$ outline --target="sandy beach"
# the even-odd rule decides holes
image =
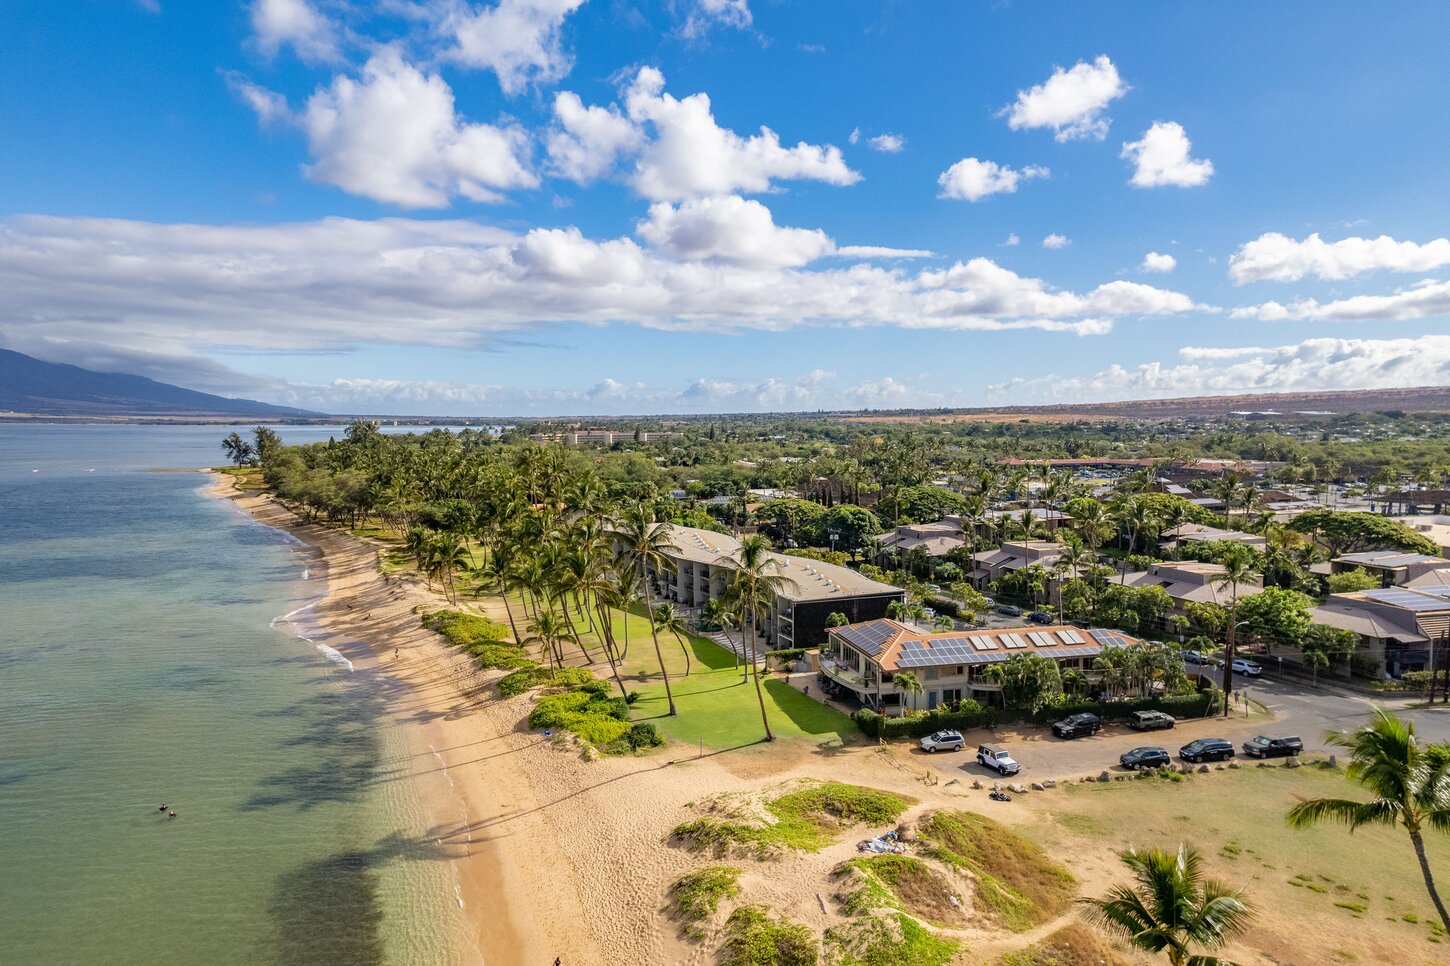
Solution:
[[[670,828],[698,814],[688,806],[713,793],[747,791],[796,777],[839,778],[846,772],[873,785],[927,799],[921,770],[866,746],[821,748],[785,741],[697,757],[692,750],[671,746],[651,756],[583,760],[575,748],[528,731],[525,720],[533,698],[501,699],[491,685],[502,672],[483,672],[419,623],[418,612],[452,606],[411,574],[385,575],[378,570],[378,548],[354,537],[307,523],[267,495],[234,490],[232,477],[221,477],[212,489],[265,523],[293,534],[318,554],[312,575],[326,579],[327,595],[314,609],[326,643],[351,661],[358,672],[375,672],[395,714],[415,741],[414,774],[436,838],[452,855],[458,890],[469,927],[459,939],[459,961],[497,966],[562,963],[686,963],[706,961],[711,947],[683,941],[665,909],[667,888],[675,878],[700,864],[698,858],[667,843]],[[845,842],[816,854],[746,873],[747,894],[821,930],[836,920],[818,893],[833,866],[856,852]],[[488,613],[471,600],[464,605]]]

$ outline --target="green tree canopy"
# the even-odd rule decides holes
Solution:
[[[1402,523],[1375,514],[1322,509],[1307,512],[1290,521],[1289,528],[1315,537],[1326,545],[1332,555],[1383,549],[1395,549],[1438,556],[1439,548],[1436,543]]]
[[[1375,589],[1381,586],[1381,580],[1361,568],[1354,568],[1346,571],[1329,575],[1326,580],[1327,587],[1330,593],[1345,593]]]

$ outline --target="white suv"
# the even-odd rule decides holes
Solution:
[[[960,732],[953,730],[942,730],[920,739],[920,748],[929,753],[934,753],[939,750],[960,751],[964,748],[964,739]]]
[[[977,761],[984,766],[997,771],[1000,775],[1005,776],[1016,774],[1020,771],[1020,766],[1006,750],[990,745],[981,745],[977,753]]]

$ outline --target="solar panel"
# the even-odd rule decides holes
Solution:
[[[848,643],[873,656],[880,654],[886,641],[896,633],[896,628],[888,623],[877,621],[857,627],[846,628],[838,632]]]
[[[992,638],[981,635],[971,635],[969,639],[973,647],[980,651],[989,651],[996,650],[998,646]]]
[[[1050,633],[1042,632],[1032,632],[1028,634],[1031,641],[1039,647],[1051,647],[1056,646],[1057,642]]]
[[[1017,634],[1005,634],[1000,637],[1003,644],[1010,649],[1021,649],[1027,647],[1027,643]]]
[[[1057,635],[1064,644],[1074,645],[1086,643],[1081,635],[1075,630],[1058,630]]]
[[[1413,611],[1445,610],[1450,603],[1436,596],[1401,588],[1388,588],[1365,591],[1364,597],[1383,603]]]
[[[1423,594],[1431,595],[1442,598],[1450,598],[1450,586],[1442,585],[1435,585],[1412,588],[1415,592]]]

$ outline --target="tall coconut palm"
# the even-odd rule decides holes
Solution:
[[[1145,952],[1164,954],[1172,966],[1232,966],[1226,960],[1194,951],[1219,949],[1247,927],[1254,914],[1240,891],[1203,876],[1200,852],[1182,844],[1176,853],[1158,849],[1122,852],[1120,857],[1133,873],[1134,885],[1115,885],[1103,899],[1080,899],[1086,917],[1108,932],[1121,937]]]
[[[617,534],[623,541],[625,556],[633,565],[640,589],[641,598],[648,613],[653,610],[649,573],[652,569],[658,574],[669,567],[668,551],[672,548],[670,525],[658,522],[652,509],[642,502],[628,509],[620,522]],[[651,619],[650,624],[651,634],[666,693],[669,715],[674,717],[677,713],[662,652],[660,648],[657,629]]]
[[[1319,799],[1301,800],[1286,816],[1291,827],[1304,828],[1322,821],[1337,821],[1348,825],[1351,832],[1363,825],[1389,825],[1402,827],[1411,840],[1428,893],[1446,930],[1450,932],[1450,914],[1438,893],[1428,861],[1423,838],[1425,828],[1450,832],[1450,754],[1441,746],[1432,750],[1418,741],[1413,722],[1401,720],[1377,707],[1375,720],[1356,731],[1329,734],[1327,744],[1346,749],[1351,757],[1346,776],[1373,794],[1372,800]]]
[[[795,581],[781,573],[781,566],[771,553],[769,540],[761,534],[753,534],[744,538],[735,554],[721,559],[720,563],[733,568],[732,593],[750,627],[747,673],[753,677],[767,742],[774,740],[764,702],[757,652],[760,622],[769,611],[779,593],[796,586]]]
[[[970,568],[969,581],[977,569],[977,553],[980,530],[990,525],[991,518],[988,512],[989,506],[986,497],[980,493],[973,493],[964,497],[964,507],[960,516],[961,535],[969,550]]]
[[[1255,577],[1259,572],[1253,553],[1241,545],[1235,545],[1235,551],[1224,556],[1220,561],[1223,571],[1209,578],[1211,585],[1228,586],[1230,593],[1229,614],[1224,661],[1223,678],[1224,697],[1223,710],[1224,717],[1229,714],[1229,703],[1232,690],[1233,662],[1235,654],[1237,623],[1237,612],[1240,586]]]
[[[1095,560],[1101,543],[1112,533],[1112,523],[1107,509],[1100,501],[1089,498],[1080,501],[1071,509],[1070,514],[1077,532],[1089,549]]]

